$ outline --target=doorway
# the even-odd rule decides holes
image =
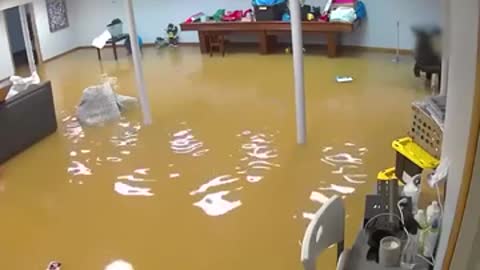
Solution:
[[[19,6],[4,10],[4,12],[8,35],[12,57],[13,65],[14,63],[15,74],[29,76],[30,76],[26,42],[23,35],[20,11]],[[32,46],[34,61],[37,66],[40,62],[40,56],[36,33],[35,23],[32,5],[30,3],[26,7],[26,11],[27,23],[29,31],[29,36]]]

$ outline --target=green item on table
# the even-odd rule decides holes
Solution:
[[[214,14],[212,17],[214,21],[218,22],[222,21],[222,19],[225,13],[225,9],[218,9]]]

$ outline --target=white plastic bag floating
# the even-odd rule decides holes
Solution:
[[[85,125],[96,126],[111,121],[119,120],[121,116],[121,112],[130,108],[137,104],[137,100],[136,98],[119,95],[114,92],[116,88],[116,78],[103,78],[103,84],[89,87],[84,90],[83,95],[77,110],[77,117],[80,123]]]
[[[12,85],[8,94],[6,98],[7,100],[12,97],[18,94],[19,92],[24,91],[30,86],[33,85],[38,84],[40,83],[40,79],[36,71],[29,77],[11,76],[10,79],[10,83],[11,81]]]

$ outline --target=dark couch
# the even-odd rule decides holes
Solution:
[[[51,83],[49,82],[44,82],[38,85],[31,86],[26,90],[13,97],[4,103],[0,103],[0,165],[15,155],[21,152],[57,130],[57,125]]]

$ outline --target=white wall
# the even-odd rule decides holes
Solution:
[[[75,0],[66,0],[67,7],[70,23],[70,27],[58,31],[53,33],[50,32],[45,0],[33,0],[34,12],[41,51],[42,53],[43,60],[47,60],[77,47],[77,41],[74,24],[74,20],[75,16],[74,11]],[[88,21],[84,13],[83,19],[83,23]]]
[[[414,45],[414,37],[409,28],[415,24],[440,23],[440,0],[364,0],[367,7],[368,19],[362,23],[356,33],[345,35],[344,44],[377,47],[396,48],[396,23],[398,19],[401,23],[400,48],[412,49]],[[153,42],[156,37],[164,35],[164,29],[169,22],[178,24],[184,21],[187,17],[200,11],[211,15],[219,8],[230,10],[250,8],[251,0],[241,0],[237,1],[227,0],[211,0],[207,1],[189,0],[178,1],[174,0],[135,0],[134,5],[138,30],[145,42]],[[123,0],[84,0],[79,2],[77,12],[89,15],[88,24],[83,20],[75,22],[78,26],[79,43],[83,46],[89,45],[94,37],[103,31],[106,25],[115,17],[124,18]],[[199,42],[196,32],[183,32],[180,37],[182,42]],[[325,0],[306,0],[310,4],[320,4]],[[322,42],[320,38],[305,38],[314,42]]]
[[[67,8],[71,26],[67,28],[54,33],[50,33],[46,8],[45,0],[0,0],[0,12],[1,16],[0,27],[0,79],[8,77],[14,74],[14,69],[11,57],[11,52],[8,43],[7,33],[5,26],[3,11],[8,8],[14,7],[22,4],[31,3],[33,4],[37,30],[43,60],[47,60],[77,47],[78,45],[74,24],[76,14],[74,13],[76,1],[74,0],[67,0]]]
[[[7,33],[6,24],[5,18],[3,13],[1,11],[0,13],[0,80],[7,78],[13,74],[14,70],[10,51],[10,47]]]
[[[20,16],[18,8],[13,8],[5,10],[5,15],[10,43],[12,53],[19,52],[25,50],[25,42],[23,37]]]
[[[478,0],[464,0],[460,6],[456,1],[449,1],[449,49],[449,64],[447,110],[443,147],[442,158],[448,158],[451,162],[448,179],[446,200],[445,205],[445,212],[442,225],[442,234],[439,246],[436,270],[441,269],[451,230],[455,214],[466,158],[471,120],[472,120],[473,99],[475,86],[477,63],[477,54],[479,23],[479,10],[480,6]],[[455,269],[466,269],[464,268],[452,268]]]

